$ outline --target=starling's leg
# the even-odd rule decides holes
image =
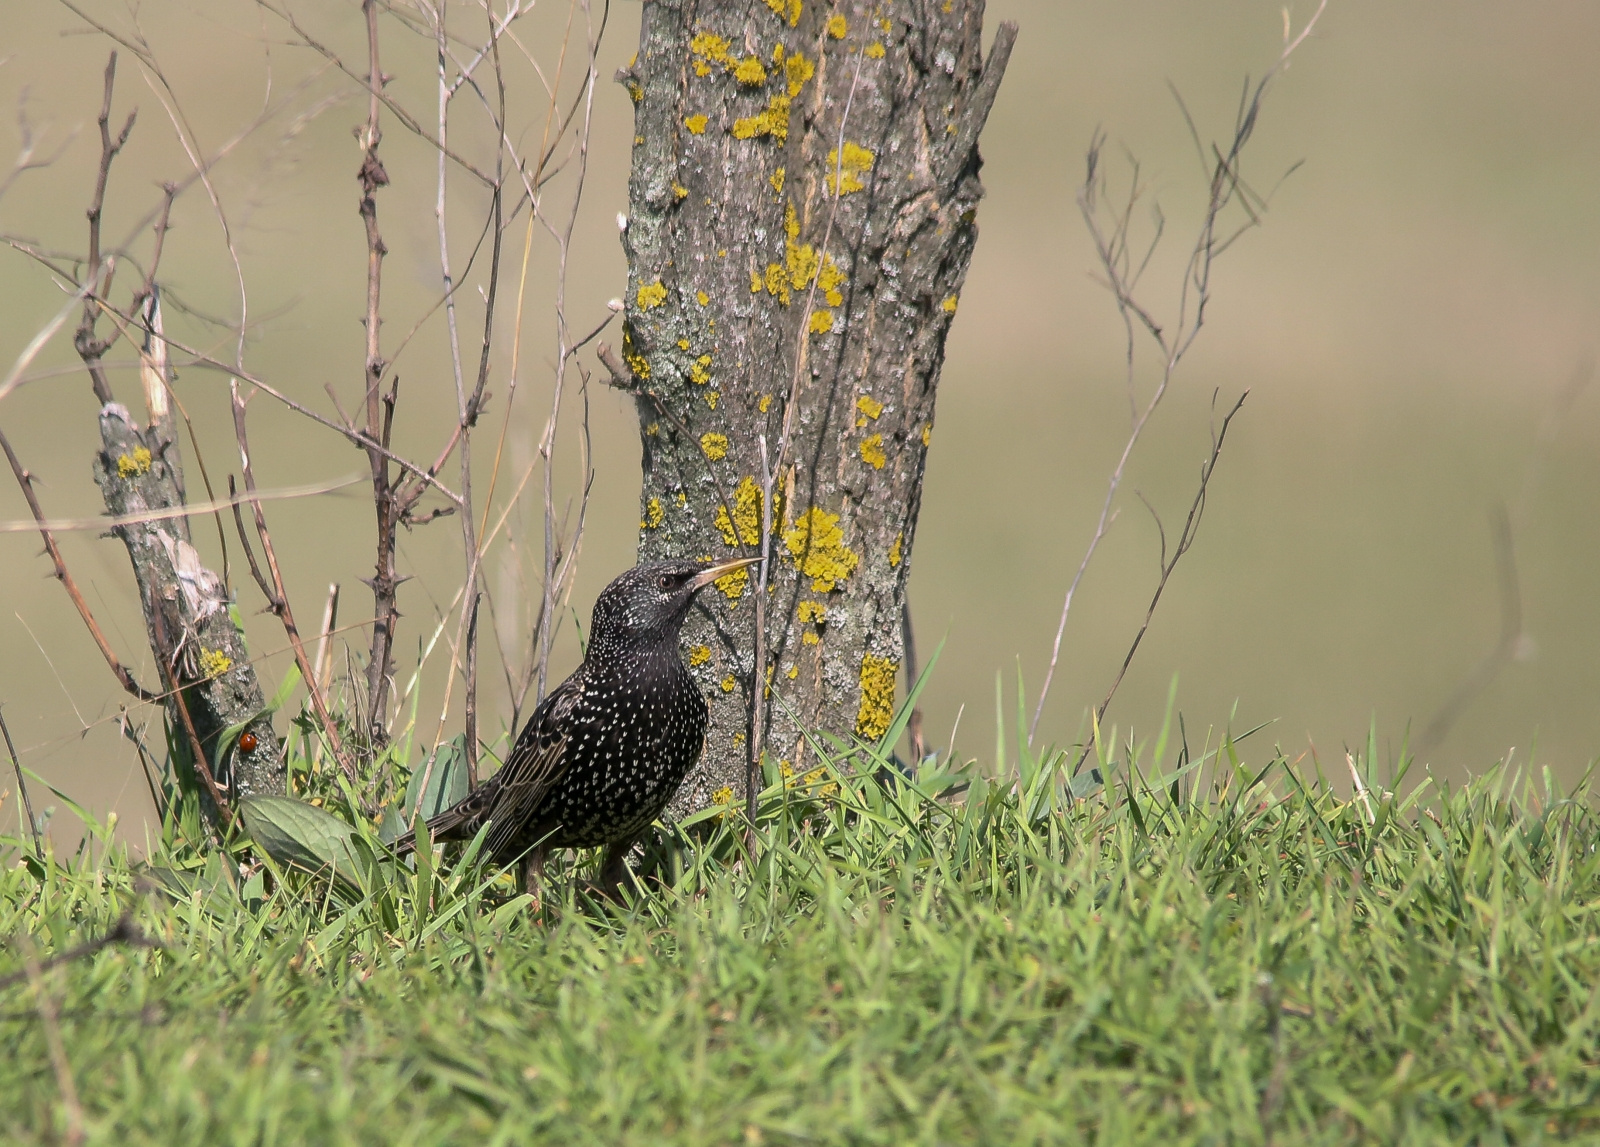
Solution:
[[[541,845],[536,847],[523,857],[519,863],[519,876],[524,892],[534,897],[534,909],[539,907],[544,879],[544,866],[546,851],[545,847]]]
[[[631,839],[613,843],[607,847],[600,874],[599,891],[608,898],[614,901],[619,899],[619,889],[622,882],[630,873],[625,858],[635,842]]]

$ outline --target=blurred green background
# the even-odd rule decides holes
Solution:
[[[1245,172],[1263,192],[1298,160],[1263,221],[1217,265],[1209,320],[1130,467],[1116,522],[1076,598],[1040,739],[1070,741],[1114,675],[1156,583],[1158,536],[1136,488],[1178,529],[1208,445],[1211,395],[1252,394],[1228,441],[1197,546],[1181,566],[1108,720],[1147,729],[1159,722],[1173,675],[1191,739],[1228,722],[1335,766],[1375,718],[1386,745],[1430,723],[1495,644],[1502,624],[1490,515],[1510,514],[1525,628],[1517,653],[1423,755],[1436,772],[1462,776],[1514,751],[1571,780],[1600,748],[1596,495],[1600,493],[1600,386],[1571,393],[1590,367],[1600,306],[1600,10],[1593,5],[1336,0],[1269,96]],[[1171,84],[1208,140],[1229,136],[1243,83],[1277,57],[1284,11],[1256,1],[994,0],[986,20],[1018,19],[1022,34],[986,133],[981,238],[947,352],[911,585],[920,648],[948,639],[925,705],[929,738],[983,757],[993,754],[996,674],[1038,690],[1065,589],[1082,554],[1128,425],[1121,328],[1075,202],[1091,134],[1104,129],[1113,180],[1125,187],[1129,154],[1167,220],[1167,238],[1144,282],[1146,305],[1168,319],[1205,196],[1205,181]],[[276,100],[288,105],[214,171],[250,293],[249,368],[326,413],[330,382],[348,409],[360,391],[364,243],[355,208],[361,93],[251,4],[144,4],[138,26],[171,85],[170,94],[123,51],[116,118],[137,103],[140,122],[112,177],[107,235],[122,236],[188,168],[162,99],[211,152]],[[150,810],[135,757],[111,721],[123,699],[29,533],[0,533],[0,697],[26,763],[78,800],[136,825]],[[24,174],[0,200],[0,230],[58,251],[82,251],[107,42],[63,6],[8,0],[0,108],[22,110],[50,167]],[[587,331],[626,285],[614,216],[624,209],[632,108],[610,77],[637,45],[638,4],[614,4],[600,57],[586,196],[569,257],[569,322]],[[96,407],[70,346],[70,323],[0,411],[54,518],[100,512],[89,470]],[[342,621],[370,610],[370,506],[360,491],[267,507],[302,629],[314,630],[328,582],[343,583]],[[386,347],[392,350],[437,298],[433,158],[426,145],[385,117]],[[585,620],[596,589],[632,560],[636,541],[638,444],[632,405],[597,384],[589,392],[596,480],[573,603]],[[198,187],[179,202],[162,277],[192,310],[236,322],[239,292],[213,210]],[[458,527],[448,518],[402,538],[401,686],[461,578]],[[364,459],[334,436],[258,399],[250,415],[260,483],[273,487],[360,473]],[[554,253],[541,235],[530,260],[523,354],[507,458],[525,466],[549,409]],[[399,449],[431,458],[449,427],[454,400],[436,312],[400,356]],[[63,539],[69,562],[117,649],[153,679],[122,545],[81,531]],[[51,278],[22,254],[0,250],[0,358],[8,364],[64,300]],[[513,557],[539,552],[533,497],[512,522],[513,549],[491,561],[501,642],[515,650],[528,640],[527,576]],[[187,368],[178,382],[219,489],[235,466],[222,374]],[[391,92],[427,122],[435,116],[431,45],[391,20],[384,35]],[[270,689],[287,667],[281,632],[241,569],[233,577]],[[365,70],[357,5],[305,5],[306,28]],[[553,75],[569,8],[553,4],[524,28],[523,44]],[[475,240],[485,197],[452,181],[457,262]],[[421,739],[438,729],[444,677],[436,656],[418,687]],[[228,329],[169,311],[169,327],[231,359]],[[557,454],[561,506],[579,486],[572,400]],[[484,672],[488,733],[507,710],[497,657]],[[461,149],[487,158],[493,140],[459,107]],[[492,388],[502,411],[511,323],[502,321]],[[0,483],[0,521],[28,516],[9,474]],[[527,147],[541,132],[543,102],[517,113]],[[477,304],[464,298],[463,340],[475,360]],[[199,519],[195,536],[208,560],[218,561],[215,527]],[[7,112],[0,166],[17,151],[20,128]],[[577,659],[571,625],[564,627],[555,672]],[[87,8],[128,33],[127,8]],[[139,410],[135,376],[120,372],[118,393]],[[483,17],[463,6],[451,18],[474,34]],[[507,238],[513,290],[522,225]],[[493,433],[478,437],[481,492]]]

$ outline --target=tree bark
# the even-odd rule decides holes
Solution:
[[[763,448],[775,464],[771,580],[765,622],[769,689],[755,682],[755,578],[742,571],[720,583],[684,628],[688,660],[712,707],[706,753],[673,804],[678,814],[741,795],[756,700],[765,706],[770,756],[799,772],[811,768],[801,728],[875,741],[891,723],[903,650],[902,615],[945,342],[977,237],[975,211],[982,194],[977,143],[1015,39],[1016,25],[1002,24],[986,63],[981,52],[982,0],[740,0],[646,0],[639,55],[618,77],[636,103],[636,124],[625,245],[630,271],[623,353],[638,402],[642,447],[640,560],[759,553],[763,516]]]
[[[286,790],[285,761],[263,701],[263,693],[220,577],[202,565],[191,540],[188,518],[181,515],[117,525],[110,531],[125,542],[133,567],[152,648],[162,665],[162,679],[181,690],[183,709],[178,706],[178,693],[167,696],[168,720],[180,743],[186,743],[190,723],[221,793],[234,802],[246,795],[280,794]],[[92,466],[108,512],[119,518],[184,506],[182,479],[168,420],[159,416],[149,429],[141,432],[125,406],[111,401],[102,407],[99,417],[102,447]],[[218,743],[223,730],[245,721],[254,739],[251,751]],[[210,818],[217,817],[204,785],[194,783]]]

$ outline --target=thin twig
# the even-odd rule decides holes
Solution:
[[[851,85],[840,117],[835,154],[834,191],[818,253],[817,272],[812,276],[798,323],[793,369],[775,454],[770,469],[766,464],[764,435],[761,442],[762,454],[763,519],[770,525],[771,491],[787,457],[811,335],[810,323],[822,270],[827,266],[829,245],[845,190],[843,171],[846,129],[867,52],[858,50]],[[765,629],[765,608],[772,556],[771,529],[764,529],[760,544],[754,627],[754,654],[750,746],[746,767],[746,802],[749,831],[754,834],[760,757],[766,733],[766,682],[768,653]]]
[[[20,797],[33,841],[36,855],[39,859],[43,859],[42,841],[37,819],[34,812],[19,758],[3,714],[3,706],[0,706],[0,732],[3,736],[14,770],[18,784]]]
[[[330,583],[319,635],[315,665],[318,687],[325,691],[329,688],[332,649],[331,636],[337,624],[338,607],[340,591],[340,583]]]
[[[767,540],[772,531],[774,470],[769,466],[768,447],[765,434],[759,434],[758,441],[762,477],[761,550],[762,560],[759,566],[756,586],[754,623],[757,650],[762,649],[765,629],[766,583],[769,570],[767,558]],[[765,709],[767,685],[764,658],[757,652],[755,674],[751,721],[751,750],[746,762],[745,797],[747,822],[753,827],[757,821],[758,775],[765,723],[755,715]]]
[[[381,141],[380,112],[386,101],[383,95],[384,79],[379,58],[378,7],[376,0],[363,0],[368,52],[368,116],[357,137],[364,154],[358,175],[361,186],[359,212],[364,224],[367,257],[365,327],[366,339],[364,381],[366,423],[364,433],[370,466],[376,524],[376,560],[371,585],[374,598],[374,623],[368,667],[367,715],[369,736],[375,745],[384,741],[393,643],[399,615],[396,594],[398,582],[394,565],[396,492],[390,481],[388,460],[371,446],[389,447],[394,407],[394,391],[385,402],[381,387],[386,365],[381,348],[381,304],[382,262],[387,250],[378,226],[376,192],[390,183],[377,151]]]
[[[1126,208],[1112,216],[1110,231],[1103,228],[1099,216],[1105,181],[1100,162],[1104,136],[1097,132],[1088,149],[1086,178],[1076,198],[1094,244],[1105,284],[1111,290],[1124,326],[1126,380],[1133,423],[1107,487],[1094,531],[1066,592],[1044,680],[1029,727],[1027,744],[1032,745],[1058,664],[1066,625],[1077,588],[1117,513],[1113,507],[1127,463],[1152,415],[1162,402],[1178,366],[1202,330],[1210,297],[1210,276],[1213,262],[1245,230],[1259,224],[1264,202],[1254,203],[1238,172],[1240,157],[1254,130],[1266,91],[1319,21],[1328,1],[1323,0],[1297,36],[1286,27],[1283,50],[1240,107],[1231,143],[1225,153],[1214,148],[1208,165],[1209,201],[1180,285],[1176,318],[1170,332],[1135,298],[1135,289],[1164,229],[1164,220],[1157,211],[1155,237],[1136,267],[1129,241],[1133,206],[1142,193],[1136,163]],[[1160,379],[1141,410],[1134,393],[1136,331],[1141,330],[1154,342],[1162,360]],[[1222,211],[1235,201],[1243,202],[1248,221],[1234,234],[1220,240],[1215,230]],[[1185,118],[1194,129],[1185,107]]]
[[[92,275],[102,266],[101,247],[101,220],[111,165],[131,134],[137,112],[131,113],[120,133],[113,139],[109,124],[115,81],[117,53],[112,50],[105,70],[103,102],[97,121],[101,140],[101,153],[94,192],[87,213],[89,228],[89,246],[87,263]],[[100,360],[108,345],[96,338],[95,331],[99,310],[94,300],[94,293],[109,294],[112,271],[108,266],[98,283],[86,297],[81,321],[75,336],[75,346],[90,373],[93,390],[98,401],[103,404],[113,401],[113,393]]]
[[[1594,363],[1582,363],[1547,411],[1527,463],[1518,500],[1511,506],[1497,505],[1491,513],[1490,525],[1500,599],[1500,631],[1494,647],[1469,672],[1426,725],[1412,747],[1419,755],[1439,745],[1474,696],[1488,687],[1501,671],[1517,657],[1525,639],[1522,596],[1515,552],[1515,532],[1528,511],[1548,450],[1569,422],[1570,409],[1594,379]]]
[[[212,515],[236,508],[244,502],[293,500],[333,493],[364,482],[364,476],[347,476],[343,478],[299,486],[278,488],[247,495],[235,493],[226,498],[171,507],[161,507],[118,515],[102,515],[94,517],[33,520],[0,520],[0,534],[28,532],[41,529],[56,532],[103,532],[120,527],[205,515]]]
[[[299,403],[258,376],[245,371],[240,371],[208,354],[169,337],[168,344],[190,357],[189,365],[218,370],[263,392],[288,409],[340,434],[357,447],[375,453],[433,488],[459,510],[462,505],[462,498],[437,478],[438,467],[442,467],[442,461],[433,469],[426,468],[396,453],[383,443],[368,439],[363,430],[351,423],[341,409],[339,413],[344,422],[336,422]]]
[[[550,411],[537,449],[542,462],[543,490],[544,568],[542,582],[542,607],[537,639],[536,697],[541,701],[545,694],[549,655],[555,628],[557,541],[554,533],[553,464],[556,435],[564,391],[565,371],[568,356],[564,313],[566,266],[570,238],[576,215],[574,210],[564,236],[555,232],[559,253],[556,306],[558,351]],[[559,91],[571,34],[573,4],[569,9],[567,26],[557,63],[555,89]],[[553,97],[547,105],[543,139],[549,140],[551,122],[558,105]],[[541,214],[538,198],[530,189],[530,223]],[[591,53],[586,79],[586,90],[592,92],[596,71]],[[581,197],[583,182],[581,169],[575,196]],[[521,314],[519,294],[518,324],[520,328]]]
[[[352,782],[356,779],[355,763],[346,751],[313,666],[307,655],[297,627],[260,500],[253,497],[255,482],[246,426],[246,409],[236,381],[230,379],[230,393],[236,439],[240,451],[241,471],[253,513],[255,529],[272,579],[269,585],[257,565],[244,529],[237,501],[234,506],[235,521],[252,573],[268,602],[268,606],[284,628],[313,707],[335,758]],[[230,475],[230,499],[235,495]]]
[[[93,616],[81,592],[69,572],[32,487],[32,475],[22,466],[4,433],[0,431],[0,449],[4,452],[36,522],[47,552],[53,562],[55,575],[64,587],[111,670],[126,691],[140,701],[155,701],[159,696],[137,683],[115,654]]]
[[[1249,395],[1249,390],[1242,393],[1214,433],[1210,453],[1202,465],[1199,484],[1178,539],[1169,555],[1167,549],[1164,527],[1160,528],[1162,551],[1159,579],[1143,620],[1110,687],[1095,711],[1094,718],[1097,723],[1102,720],[1150,625],[1155,611],[1173,572],[1195,541],[1206,503],[1209,484],[1213,476],[1229,426]],[[1077,763],[1080,767],[1093,747],[1091,743],[1085,745]]]
[[[1472,699],[1488,686],[1515,657],[1524,635],[1523,607],[1511,520],[1505,504],[1497,504],[1490,515],[1491,537],[1496,568],[1500,602],[1500,631],[1495,645],[1465,677],[1424,728],[1416,743],[1416,751],[1420,753],[1433,749],[1441,742]]]
[[[158,662],[169,697],[174,702],[194,759],[194,766],[225,828],[232,825],[233,813],[225,800],[212,770],[188,708],[184,688],[177,680],[176,656],[167,637],[162,602],[158,599],[153,601],[151,611]]]
[[[26,975],[33,993],[36,1010],[41,1022],[53,1071],[55,1075],[65,1118],[63,1142],[73,1147],[83,1143],[85,1138],[84,1115],[60,1031],[56,1006],[43,981],[43,972],[30,938],[24,935],[19,938]]]
[[[129,715],[128,709],[124,706],[119,709],[117,719],[119,730],[124,737],[134,744],[157,818],[158,822],[165,824],[168,808],[168,804],[158,780],[153,758],[144,743],[139,731],[135,729]]]
[[[163,948],[162,944],[141,930],[134,921],[131,911],[125,911],[107,932],[98,937],[41,960],[35,959],[33,968],[0,976],[0,991],[58,966],[91,956],[106,948],[119,943],[138,948]]]
[[[902,637],[905,650],[905,669],[908,689],[914,688],[920,675],[908,592],[902,601]],[[925,755],[925,746],[923,728],[923,716],[921,708],[918,704],[912,710],[907,726],[911,754],[913,759],[913,768],[920,765]]]
[[[474,593],[467,630],[465,659],[466,665],[464,736],[466,748],[466,763],[469,791],[475,789],[478,783],[477,770],[477,631],[481,594]]]
[[[1353,754],[1347,748],[1345,754],[1348,768],[1352,778],[1355,791],[1362,803],[1368,816],[1369,824],[1375,824],[1375,814],[1365,785],[1356,766]]]
[[[341,72],[367,89],[374,103],[379,104],[388,109],[405,128],[417,135],[487,187],[494,187],[494,179],[438,140],[409,113],[382,90],[381,84],[374,90],[372,82],[373,70],[363,75],[351,69],[337,54],[308,34],[299,24],[287,8],[278,8],[263,0],[257,0],[258,4],[287,23],[305,45],[320,54]],[[369,30],[375,28],[375,8],[368,22]],[[369,53],[375,34],[369,32]],[[363,2],[364,9],[369,8],[370,4]]]

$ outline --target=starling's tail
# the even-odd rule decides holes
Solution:
[[[431,841],[464,839],[470,838],[479,826],[483,810],[482,787],[457,804],[427,820],[428,833]],[[395,838],[389,846],[396,856],[407,856],[416,849],[416,830],[410,830]]]

